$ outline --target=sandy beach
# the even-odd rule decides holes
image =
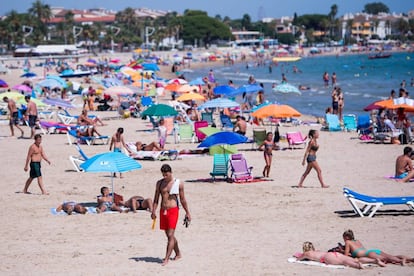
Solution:
[[[413,275],[413,264],[402,266],[390,264],[384,268],[374,266],[362,271],[350,268],[336,269],[288,263],[287,259],[301,250],[303,241],[312,241],[318,250],[327,250],[342,242],[342,233],[350,228],[366,247],[378,248],[395,255],[401,254],[414,257],[414,244],[412,240],[414,213],[404,205],[386,206],[380,209],[394,212],[380,212],[373,218],[362,218],[354,216],[351,206],[342,194],[343,187],[348,187],[358,192],[375,196],[414,196],[414,183],[398,183],[385,177],[394,173],[396,157],[402,154],[404,146],[398,145],[369,143],[359,140],[356,132],[334,132],[320,131],[318,159],[328,189],[321,189],[316,174],[313,170],[305,181],[303,189],[295,188],[305,168],[301,164],[305,149],[299,148],[290,150],[286,141],[280,143],[282,150],[274,151],[270,180],[246,184],[235,184],[219,181],[212,183],[203,180],[209,177],[213,162],[213,156],[184,156],[172,161],[140,161],[142,169],[124,174],[124,178],[114,178],[115,191],[127,198],[136,195],[153,198],[156,181],[161,178],[160,166],[168,162],[172,167],[174,176],[184,182],[187,199],[193,220],[188,228],[183,227],[184,212],[181,212],[176,232],[183,258],[161,267],[167,241],[164,232],[159,230],[158,222],[155,230],[151,230],[150,212],[120,214],[52,215],[50,210],[65,201],[71,200],[83,203],[95,203],[100,187],[111,185],[111,175],[103,173],[76,173],[67,157],[78,154],[74,145],[68,145],[65,133],[44,135],[42,145],[52,165],[42,162],[44,184],[50,195],[43,197],[35,179],[29,190],[32,194],[21,193],[28,175],[23,169],[28,148],[34,140],[11,137],[8,125],[0,125],[1,180],[2,225],[0,229],[1,275],[136,275],[144,273],[162,275],[301,275],[313,274],[324,275]],[[102,134],[113,135],[118,127],[124,127],[126,142],[144,141],[149,142],[156,140],[157,134],[151,131],[150,122],[137,118],[105,120],[106,125],[98,128]],[[246,157],[255,177],[261,176],[264,165],[263,152],[254,150],[251,143],[236,146]],[[280,133],[299,130],[305,136],[311,128],[320,129],[320,125],[284,125],[280,126]],[[21,82],[22,69],[16,69],[0,77],[12,86]],[[168,136],[166,149],[195,149],[198,144],[186,143],[175,144],[173,136]],[[109,145],[81,146],[88,156],[109,150]],[[102,118],[115,116],[115,112],[89,112]],[[162,74],[167,77],[171,67],[162,67]],[[249,124],[247,136],[251,139],[254,126]],[[25,137],[29,135],[30,129],[24,125]],[[80,107],[69,112],[79,115]],[[34,67],[35,72],[41,74],[41,67]],[[82,105],[79,96],[74,104]],[[305,116],[302,120],[316,120]]]

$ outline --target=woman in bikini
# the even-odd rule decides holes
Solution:
[[[384,266],[388,263],[399,264],[404,265],[409,262],[413,262],[414,258],[409,257],[401,255],[394,256],[384,252],[378,249],[366,249],[360,241],[355,239],[354,234],[352,230],[348,230],[343,233],[343,237],[345,244],[345,250],[344,255],[351,256],[355,258],[368,257],[377,260],[378,265]]]
[[[270,170],[272,161],[272,152],[275,147],[275,144],[273,140],[273,134],[270,132],[268,132],[266,138],[266,140],[259,146],[259,150],[264,150],[265,168],[264,166],[263,173],[263,177],[269,177]]]
[[[322,188],[328,188],[329,186],[324,184],[323,180],[321,170],[317,161],[316,160],[316,153],[319,148],[319,146],[317,142],[317,138],[319,137],[319,132],[316,130],[310,130],[308,134],[309,139],[310,139],[306,150],[304,156],[302,163],[303,167],[305,164],[305,159],[307,163],[307,165],[306,169],[302,176],[298,185],[299,188],[303,187],[303,183],[305,179],[310,172],[312,168],[316,170],[318,177],[320,183]]]
[[[362,265],[359,261],[352,258],[344,255],[338,252],[328,252],[316,251],[312,243],[310,242],[305,242],[303,245],[303,253],[298,253],[294,256],[299,260],[310,260],[315,261],[329,265],[343,265],[358,269],[363,269]]]

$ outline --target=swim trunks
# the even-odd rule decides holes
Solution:
[[[122,148],[117,148],[115,147],[113,151],[114,152],[122,152],[121,149]]]
[[[381,250],[377,249],[368,249],[367,251],[366,249],[365,255],[367,258],[370,253],[374,253],[378,255],[382,254],[381,253]]]
[[[29,122],[29,127],[31,128],[35,127],[37,119],[37,116],[35,115],[29,115],[29,119],[28,124]]]
[[[9,124],[12,125],[18,125],[19,123],[18,112],[13,112],[11,116]]]
[[[338,111],[339,107],[338,102],[332,102],[332,107],[334,111]]]
[[[144,200],[145,199],[137,199],[137,210],[146,210],[146,208],[144,208],[142,204],[143,204]]]
[[[36,178],[41,176],[41,166],[40,162],[31,162],[30,165],[30,178]]]
[[[172,207],[174,208],[166,209],[167,210],[160,209],[160,229],[162,230],[175,229],[176,227],[179,215],[179,208],[177,207]]]
[[[308,164],[309,163],[316,161],[316,155],[308,155],[306,161],[307,159]]]
[[[402,179],[408,176],[408,172],[405,172],[397,176],[395,176],[395,178],[400,179]]]

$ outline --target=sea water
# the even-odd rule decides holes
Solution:
[[[325,71],[331,76],[334,71],[337,76],[337,86],[343,90],[345,102],[344,114],[351,114],[360,115],[366,113],[363,108],[375,101],[388,98],[391,90],[395,89],[397,97],[401,82],[406,80],[406,89],[414,94],[414,87],[410,86],[414,73],[414,53],[393,53],[390,58],[378,59],[369,59],[367,54],[354,55],[320,56],[306,57],[296,62],[280,63],[272,66],[272,71],[269,70],[270,61],[259,66],[252,61],[245,63],[239,63],[232,66],[226,66],[196,70],[185,74],[186,78],[190,80],[200,77],[207,76],[209,70],[213,69],[216,80],[221,85],[226,84],[231,79],[236,86],[247,84],[248,76],[253,76],[258,83],[263,83],[265,90],[265,100],[290,105],[303,114],[318,116],[323,116],[327,107],[332,106],[332,100],[331,96],[332,86],[325,87],[322,77]],[[301,95],[276,93],[272,91],[272,84],[279,84],[284,73],[289,83],[297,86],[302,85],[309,87],[309,90],[303,90]],[[299,70],[296,74],[293,69],[294,65]],[[237,102],[241,102],[240,97],[236,97]]]

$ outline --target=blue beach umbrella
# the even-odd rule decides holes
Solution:
[[[55,75],[48,75],[47,74],[46,79],[51,79],[57,81],[60,85],[60,87],[65,88],[67,88],[67,84],[65,80],[59,76]]]
[[[206,102],[198,107],[198,109],[215,108],[224,108],[239,107],[240,105],[240,104],[236,102],[226,98],[217,98]]]
[[[224,131],[222,132],[218,132],[209,136],[199,145],[198,144],[198,148],[207,148],[218,145],[233,145],[247,142],[248,138],[247,137],[234,132]]]
[[[19,76],[22,78],[27,78],[36,77],[37,75],[36,73],[32,72],[27,72]]]
[[[199,77],[189,82],[190,85],[205,85],[205,83],[201,77]]]
[[[144,63],[140,64],[142,65],[144,70],[159,71],[160,71],[160,70],[157,64],[153,63]]]
[[[122,153],[118,152],[107,152],[98,154],[88,159],[83,163],[79,166],[86,172],[95,172],[93,173],[107,172],[111,173],[111,179],[112,193],[114,196],[114,192],[113,173],[122,173],[135,170],[142,168],[141,164],[135,160],[128,156]]]
[[[263,91],[263,89],[260,85],[254,84],[249,84],[247,85],[243,85],[238,88],[231,94],[232,96],[241,94],[246,93],[255,93],[259,91]]]
[[[236,88],[233,87],[228,85],[221,85],[214,88],[213,89],[214,94],[221,95],[231,95],[236,92]]]
[[[56,87],[62,88],[63,87],[61,83],[54,79],[46,79],[44,80],[43,80],[37,83],[39,85],[43,87],[55,88]]]

